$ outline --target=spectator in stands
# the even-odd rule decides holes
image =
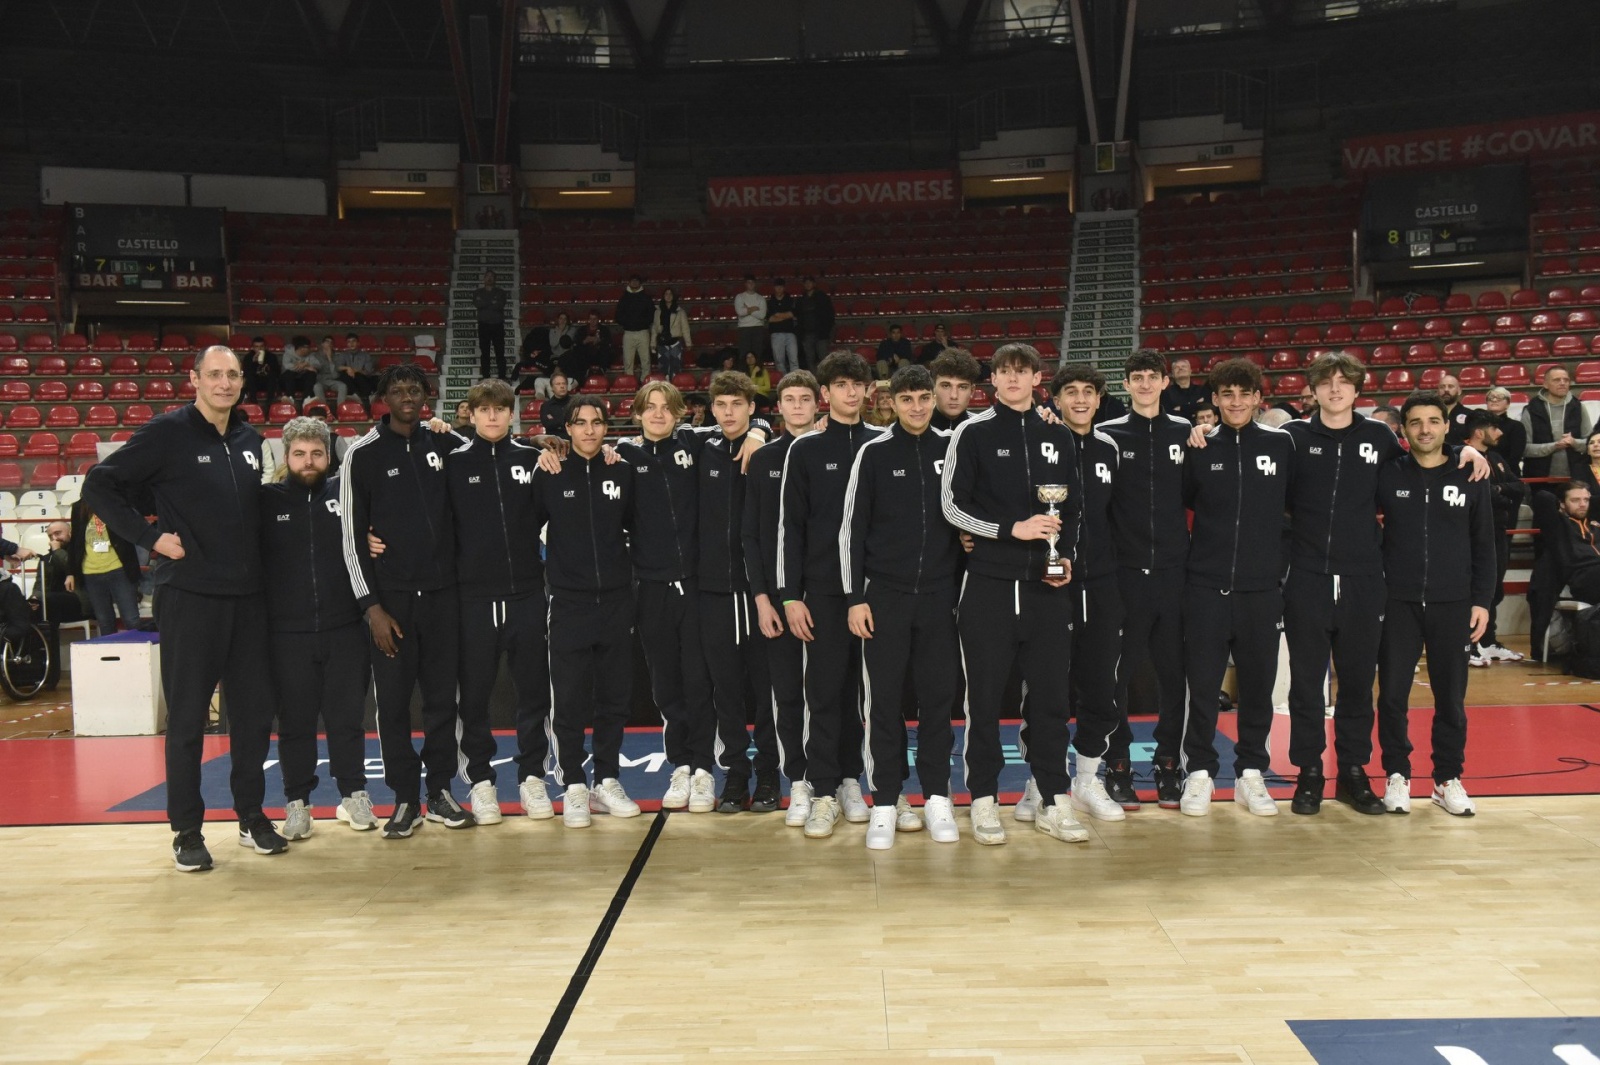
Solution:
[[[752,351],[763,357],[766,351],[767,300],[756,289],[756,282],[753,275],[746,275],[744,279],[744,289],[734,297],[734,309],[737,321],[738,353],[742,355]]]
[[[317,375],[310,339],[305,336],[296,334],[285,347],[282,354],[279,386],[282,392],[297,401],[303,401],[316,389]]]
[[[887,338],[879,343],[877,350],[877,376],[887,379],[896,370],[903,366],[913,364],[914,360],[913,348],[910,339],[904,336],[902,326],[898,323],[893,323],[889,326]]]
[[[451,431],[469,440],[475,438],[475,433],[472,418],[472,408],[467,399],[460,400],[456,407],[453,420],[449,427]]]
[[[1401,435],[1398,412],[1393,407],[1383,406],[1374,409],[1369,416],[1375,420],[1379,421],[1388,426],[1401,440],[1403,447],[1405,443]]]
[[[1521,506],[1527,499],[1530,489],[1511,470],[1509,464],[1497,450],[1504,436],[1494,416],[1484,410],[1468,409],[1465,417],[1466,431],[1463,440],[1486,458],[1490,466],[1490,481],[1494,518],[1496,565],[1495,591],[1489,607],[1488,625],[1482,638],[1470,652],[1469,665],[1486,666],[1492,661],[1520,661],[1524,656],[1498,644],[1496,627],[1497,609],[1504,597],[1504,583],[1509,561],[1510,531],[1516,525]],[[1591,437],[1591,444],[1600,444],[1600,436]]]
[[[1573,461],[1572,480],[1583,484],[1591,489],[1591,496],[1600,495],[1600,432],[1592,432],[1584,444],[1584,459]]]
[[[1576,397],[1571,394],[1572,375],[1565,366],[1555,364],[1546,371],[1541,391],[1524,407],[1521,417],[1527,436],[1523,465],[1523,477],[1571,478],[1573,464],[1568,458],[1591,433],[1593,427],[1590,417]]]
[[[575,344],[575,366],[580,372],[574,373],[569,370],[569,375],[580,382],[585,381],[590,374],[604,371],[611,366],[614,358],[611,334],[608,328],[600,322],[598,313],[591,311],[583,325],[579,326]]]
[[[802,361],[806,370],[814,370],[830,350],[835,319],[835,314],[831,299],[825,291],[817,287],[813,276],[808,275],[803,278],[803,290],[797,301],[798,323]]]
[[[1216,407],[1209,402],[1205,402],[1194,409],[1193,424],[1197,427],[1207,431],[1219,424],[1219,417]]]
[[[87,602],[75,593],[69,554],[72,527],[68,521],[53,521],[48,524],[47,533],[52,549],[40,559],[40,574],[28,598],[28,606],[33,623],[45,625],[47,642],[51,650],[51,658],[45,680],[45,690],[53,690],[58,686],[61,670],[61,656],[59,630],[62,623],[79,621],[88,616]]]
[[[768,303],[767,323],[774,363],[780,376],[798,369],[797,302],[794,296],[787,292],[785,280],[777,277],[773,282],[773,294]]]
[[[490,377],[491,351],[495,359],[499,377],[505,378],[507,369],[505,349],[505,322],[507,303],[507,292],[498,287],[496,275],[490,270],[483,275],[480,287],[473,292],[480,364],[480,378]]]
[[[1502,433],[1497,450],[1507,464],[1513,476],[1522,477],[1522,463],[1527,441],[1527,432],[1520,420],[1511,416],[1508,412],[1511,396],[1510,390],[1496,385],[1488,390],[1485,397],[1485,409],[1495,420]]]
[[[1465,439],[1465,423],[1468,410],[1461,402],[1462,390],[1459,379],[1453,374],[1444,374],[1440,379],[1437,390],[1442,400],[1447,404],[1446,415],[1449,428],[1447,443],[1454,445]]]
[[[751,353],[745,356],[746,364],[744,372],[755,388],[758,395],[766,399],[771,400],[772,382],[771,376],[766,367],[755,354]]]
[[[575,335],[577,328],[564,310],[557,314],[555,323],[543,329],[545,340],[545,348],[554,358],[558,359],[571,349],[575,341]],[[538,334],[540,330],[530,330],[530,334]]]
[[[1600,522],[1590,518],[1591,493],[1583,483],[1569,481],[1549,491],[1534,491],[1531,503],[1542,549],[1535,562],[1529,583],[1528,600],[1530,615],[1530,661],[1542,661],[1545,639],[1554,607],[1564,589],[1570,589],[1573,598],[1588,603],[1600,603]]]
[[[520,394],[533,394],[540,398],[547,398],[550,393],[550,379],[554,366],[553,355],[536,340],[543,330],[531,330],[525,335],[519,360],[513,371],[513,376],[516,380],[515,391]]]
[[[669,377],[682,371],[685,358],[693,346],[687,311],[678,298],[674,288],[668,287],[663,290],[661,299],[654,307],[651,333],[655,340],[659,369]]]
[[[345,334],[344,346],[335,359],[335,368],[350,392],[355,394],[364,402],[369,400],[376,381],[374,358],[372,354],[361,351],[358,335],[352,332]]]
[[[541,407],[540,420],[544,434],[567,439],[566,420],[567,407],[570,401],[569,392],[570,381],[568,375],[558,367],[550,376],[550,398],[546,399]]]
[[[335,391],[335,405],[344,402],[349,393],[349,387],[341,377],[336,366],[335,339],[330,335],[322,337],[317,350],[309,357],[309,364],[316,376],[315,386],[303,409],[309,415],[311,403],[323,401],[327,390]]]
[[[264,396],[269,401],[277,395],[279,384],[279,366],[277,358],[268,351],[263,337],[253,337],[249,351],[242,358],[245,377],[245,396]]]
[[[7,571],[0,566],[0,621],[4,621],[4,638],[16,640],[24,637],[31,622],[25,599],[20,589]],[[35,557],[35,552],[0,537],[0,560],[24,562]]]
[[[939,356],[950,344],[947,331],[944,323],[940,321],[935,323],[933,339],[918,350],[916,360],[918,364],[926,366]]]
[[[107,635],[117,631],[117,617],[119,613],[124,627],[131,630],[140,624],[138,588],[141,572],[137,551],[132,543],[112,532],[98,515],[92,513],[82,498],[71,506],[70,535],[67,544],[69,574],[65,589],[86,595],[100,635]]]
[[[622,331],[624,372],[642,377],[650,373],[650,357],[653,335],[652,323],[655,315],[655,304],[642,285],[639,274],[629,276],[625,290],[619,298],[613,314],[613,319]]]
[[[1192,420],[1195,409],[1207,401],[1208,397],[1205,385],[1193,382],[1193,366],[1188,358],[1177,358],[1172,361],[1170,367],[1170,383],[1162,396],[1162,408],[1166,413]]]
[[[686,425],[697,427],[703,427],[714,423],[715,419],[709,417],[709,398],[705,393],[691,392],[684,395],[686,410],[684,421]]]
[[[875,380],[871,400],[871,405],[863,419],[869,425],[884,427],[894,424],[898,421],[890,388],[890,380]]]

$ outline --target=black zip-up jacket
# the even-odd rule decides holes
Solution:
[[[339,508],[340,480],[335,476],[313,491],[291,480],[260,486],[261,548],[264,567],[272,579],[266,582],[266,598],[271,629],[282,632],[325,632],[360,622],[361,618],[344,560],[342,530]]]
[[[625,289],[619,299],[614,312],[613,318],[624,331],[634,332],[650,330],[654,321],[655,301],[642,287],[637,291]]]
[[[713,431],[682,426],[658,442],[641,437],[616,443],[623,462],[631,466],[637,498],[635,504],[638,523],[631,547],[635,573],[640,579],[661,582],[675,582],[695,577],[697,567],[698,463],[705,441]]]
[[[866,603],[866,584],[870,579],[898,591],[914,594],[954,581],[962,552],[957,531],[945,520],[942,511],[942,473],[949,441],[930,430],[914,435],[897,424],[876,439],[869,441],[858,450],[848,483],[839,552],[846,599],[851,606]]]
[[[561,473],[552,475],[540,470],[534,476],[535,520],[546,527],[546,576],[552,594],[565,593],[600,602],[633,596],[633,567],[629,556],[627,532],[635,529],[636,491],[633,465],[625,461],[608,464],[602,453],[589,460],[572,451],[562,463]]]
[[[1375,496],[1380,469],[1403,452],[1391,429],[1356,412],[1351,426],[1341,431],[1325,427],[1318,412],[1308,420],[1288,422],[1283,428],[1295,442],[1289,503],[1291,536],[1291,565],[1318,573],[1357,576],[1375,575],[1383,573],[1382,536],[1376,517]]]
[[[1072,558],[1083,505],[1082,484],[1078,476],[1076,435],[1064,425],[1046,423],[1034,408],[1021,413],[999,403],[961,423],[952,438],[943,473],[942,508],[948,522],[974,536],[974,548],[967,558],[968,571],[999,580],[1042,580],[1049,549],[1047,541],[1013,539],[1012,526],[1048,509],[1036,496],[1039,485],[1062,484],[1068,486],[1068,498],[1056,508],[1063,522],[1056,549],[1063,558]]]
[[[454,524],[451,514],[446,459],[465,439],[453,434],[435,434],[424,424],[416,424],[409,438],[393,431],[387,417],[348,448],[341,480],[340,508],[344,524],[345,560],[360,609],[364,611],[378,601],[377,590],[413,592],[437,591],[454,585],[456,578]],[[385,552],[375,560],[369,556],[366,539],[369,528],[385,543]]]
[[[1131,411],[1123,416],[1100,423],[1096,428],[1111,438],[1119,453],[1119,463],[1113,486],[1110,515],[1119,565],[1147,571],[1180,567],[1185,563],[1189,549],[1188,521],[1183,500],[1184,462],[1191,425],[1186,419],[1162,412],[1152,419]]]
[[[806,593],[840,595],[844,592],[839,552],[846,489],[856,454],[865,443],[883,434],[884,430],[861,422],[850,424],[830,420],[826,429],[799,437],[790,448],[784,464],[781,488],[777,564],[777,587],[781,602],[800,599]]]
[[[814,288],[809,294],[803,291],[795,296],[798,327],[801,334],[818,337],[826,337],[831,334],[835,324],[835,312],[829,295],[819,288]]]
[[[747,434],[731,440],[719,431],[707,440],[699,458],[699,514],[697,524],[697,566],[699,586],[704,591],[728,594],[746,591],[749,587],[743,528],[749,477],[741,470],[738,456],[746,441]],[[752,458],[751,477],[755,475],[755,462]],[[781,478],[781,464],[777,471]]]
[[[459,592],[463,597],[498,600],[520,598],[544,592],[545,577],[539,548],[540,514],[534,497],[533,482],[541,450],[507,437],[493,444],[479,437],[453,450],[445,461],[456,550],[456,565]]]
[[[953,419],[945,415],[936,408],[930,422],[930,429],[942,436],[948,438],[953,436],[955,429],[969,418],[970,414],[964,410],[960,416]]]
[[[788,452],[797,437],[785,433],[758,449],[750,464],[741,523],[741,535],[747,579],[752,596],[767,595],[776,599],[778,595],[777,565],[782,477]]]
[[[1293,468],[1295,441],[1285,430],[1268,428],[1253,421],[1238,430],[1220,425],[1207,434],[1208,447],[1189,451],[1185,461],[1184,501],[1195,513],[1187,567],[1188,581],[1201,587],[1226,591],[1268,591],[1279,587],[1283,574],[1285,512]]]
[[[798,319],[799,309],[794,295],[786,292],[782,297],[774,296],[768,297],[768,329],[770,333],[787,334],[796,333],[799,325]],[[771,322],[771,316],[778,313],[787,313],[798,317]]]
[[[1377,494],[1378,504],[1384,515],[1383,552],[1387,587],[1392,598],[1409,602],[1450,602],[1468,599],[1473,607],[1490,607],[1497,575],[1490,487],[1487,481],[1470,482],[1470,470],[1462,470],[1448,457],[1443,465],[1424,469],[1408,453],[1389,462],[1380,470]]]
[[[1488,451],[1485,456],[1491,470],[1489,480],[1494,507],[1495,529],[1502,533],[1516,526],[1520,513],[1520,508],[1528,499],[1531,490],[1517,475],[1510,463],[1496,448]]]
[[[113,533],[148,550],[164,532],[179,534],[185,557],[175,560],[152,555],[151,575],[154,583],[210,595],[248,595],[262,591],[263,575],[259,544],[259,497],[262,439],[236,408],[230,415],[225,434],[217,431],[193,404],[158,416],[137,430],[127,443],[89,470],[81,496]],[[144,518],[154,507],[155,524]]]
[[[1115,482],[1119,475],[1120,450],[1110,436],[1093,427],[1089,434],[1078,436],[1077,463],[1079,478],[1083,486],[1083,502],[1076,541],[1072,578],[1073,585],[1078,587],[1098,585],[1114,578],[1118,563],[1110,517],[1110,505],[1115,492]]]

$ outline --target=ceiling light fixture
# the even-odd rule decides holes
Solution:
[[[381,189],[370,189],[369,192],[373,195],[402,196],[422,196],[426,194],[424,190]]]
[[[558,194],[564,196],[606,196],[610,195],[612,190],[600,190],[579,189],[575,190],[559,190]]]
[[[1479,266],[1485,265],[1485,261],[1460,261],[1458,262],[1444,262],[1424,264],[1413,264],[1410,268],[1414,270],[1419,269],[1434,269]]]
[[[1216,171],[1229,170],[1233,169],[1233,164],[1223,164],[1219,165],[1206,165],[1182,167],[1177,168],[1176,172],[1181,173],[1186,173],[1208,171]]]
[[[115,301],[118,305],[142,305],[165,306],[186,306],[190,304],[188,300],[136,299],[119,299]]]
[[[993,177],[989,180],[994,183],[1036,182],[1045,180],[1043,176],[1036,175],[1030,176]]]

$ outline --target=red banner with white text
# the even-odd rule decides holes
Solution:
[[[1342,161],[1346,175],[1435,167],[1457,167],[1530,159],[1600,154],[1600,111],[1520,119],[1472,126],[1413,131],[1348,139],[1343,142]]]
[[[954,172],[920,171],[713,178],[708,182],[707,199],[710,215],[798,214],[840,210],[900,212],[918,210],[954,209],[959,206],[959,189]]]

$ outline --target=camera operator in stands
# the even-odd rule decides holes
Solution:
[[[1496,578],[1494,595],[1490,604],[1488,626],[1482,638],[1470,653],[1469,666],[1486,666],[1492,661],[1520,661],[1525,656],[1499,645],[1497,638],[1497,609],[1504,597],[1504,583],[1509,561],[1510,529],[1515,527],[1521,506],[1529,494],[1529,488],[1516,475],[1498,449],[1504,435],[1495,417],[1487,411],[1459,407],[1465,413],[1463,441],[1485,456],[1490,466],[1490,481],[1494,523],[1496,558]]]
[[[1574,480],[1555,486],[1555,492],[1534,492],[1531,503],[1542,549],[1532,571],[1528,593],[1530,617],[1530,660],[1542,661],[1546,634],[1555,605],[1564,588],[1570,590],[1572,598],[1588,603],[1600,603],[1600,521],[1591,520],[1591,493],[1587,486]]]

